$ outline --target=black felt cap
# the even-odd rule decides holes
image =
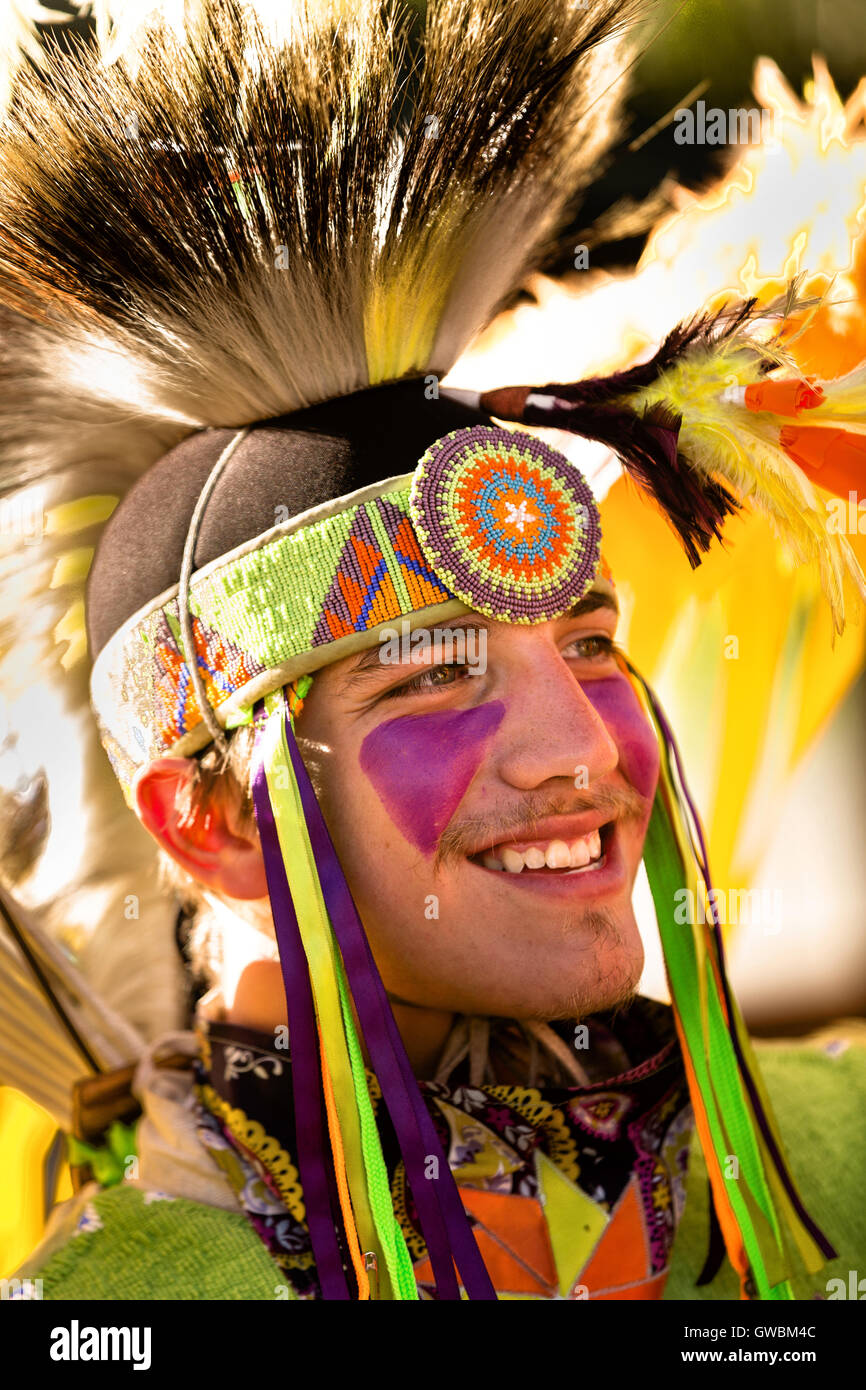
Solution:
[[[447,398],[427,399],[423,377],[371,388],[256,425],[233,453],[215,487],[202,518],[194,554],[194,571],[286,520],[320,504],[393,476],[411,472],[432,442],[451,431],[490,421],[488,416]],[[186,538],[198,497],[217,459],[235,434],[234,428],[200,431],[181,442],[148,470],[123,499],[106,525],[89,574],[86,597],[87,628],[92,660],[129,617],[178,582]]]

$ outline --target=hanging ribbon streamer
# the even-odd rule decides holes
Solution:
[[[346,1299],[350,1297],[337,1240],[326,1169],[327,1153],[321,1113],[322,1080],[319,1061],[315,1014],[309,972],[283,862],[269,796],[263,740],[265,725],[260,719],[256,742],[256,769],[253,782],[253,799],[262,850],[287,1002],[289,1033],[291,1038],[293,1085],[295,1098],[298,1159],[306,1213],[320,1285],[325,1299]]]
[[[394,1126],[436,1280],[438,1296],[459,1297],[451,1260],[456,1262],[469,1298],[495,1299],[495,1293],[472,1232],[433,1123],[423,1101],[362,926],[290,725],[287,721],[286,732],[294,775],[297,779],[327,909],[343,957],[365,1041]],[[439,1175],[433,1181],[426,1175],[431,1170]]]
[[[292,918],[281,904],[286,923],[294,923],[295,944],[300,937],[302,963],[293,944],[293,965],[308,975],[318,1027],[320,1083],[315,1095],[327,1097],[332,1160],[339,1193],[344,1175],[350,1198],[349,1209],[341,1202],[349,1249],[355,1244],[351,1229],[356,1228],[363,1251],[378,1271],[380,1297],[418,1297],[402,1235],[395,1239],[392,1204],[381,1204],[381,1184],[363,1159],[361,1108],[370,1105],[368,1093],[356,1089],[338,985],[335,945],[322,898],[305,824],[286,746],[284,725],[287,715],[283,691],[278,691],[264,702],[268,716],[262,732],[262,759],[276,836],[276,850],[283,864]],[[283,966],[287,995],[297,987]],[[294,1065],[295,1048],[290,1022],[290,1043]]]
[[[744,1298],[792,1299],[788,1278],[789,1260],[785,1237],[792,1236],[807,1269],[813,1273],[836,1252],[805,1211],[783,1158],[780,1142],[747,1033],[727,979],[723,945],[700,820],[685,783],[680,755],[656,697],[633,667],[623,664],[657,731],[661,754],[659,785],[645,845],[645,861],[656,910],[679,1036],[719,1223],[731,1261],[739,1275]],[[689,922],[676,921],[675,910],[684,888]]]
[[[275,914],[289,1008],[293,1070],[296,1054],[291,1015],[300,1013],[304,1048],[311,1050],[309,1018],[299,1006],[298,976],[305,974],[319,1027],[320,1053],[304,1059],[305,1073],[311,1081],[316,1064],[326,1096],[330,1093],[331,1157],[339,1191],[344,1173],[365,1256],[372,1254],[381,1274],[378,1297],[418,1298],[410,1257],[393,1209],[379,1136],[367,1088],[363,1056],[352,1013],[353,1004],[394,1127],[430,1259],[440,1299],[460,1299],[455,1263],[469,1298],[496,1298],[437,1134],[409,1063],[368,943],[294,737],[291,712],[299,710],[304,692],[300,685],[267,699],[267,717],[260,732],[262,758],[257,783],[263,778],[268,803],[259,822],[270,843],[270,858],[279,855],[283,875],[273,864],[268,889],[289,900]],[[319,1194],[318,1211],[324,1216],[322,1168],[327,1166],[311,1146],[306,1156],[307,1171],[320,1162],[313,1190]],[[353,1243],[344,1202],[343,1222],[350,1251]],[[281,937],[292,935],[285,956]],[[305,1195],[307,1178],[298,1155]]]
[[[828,1259],[836,1258],[836,1250],[807,1213],[797,1192],[782,1152],[781,1140],[763,1084],[748,1034],[727,977],[723,936],[715,907],[715,900],[710,899],[708,923],[711,927],[715,944],[719,979],[728,1018],[734,1025],[731,1037],[739,1068],[764,1140],[771,1155],[774,1169],[798,1218],[821,1254],[809,1250],[808,1242],[801,1244],[801,1253],[810,1272],[816,1272],[823,1264],[822,1255]],[[702,870],[703,880],[708,891],[713,890],[706,845],[701,821],[686,782],[682,759],[671,729],[652,691],[644,686],[659,728],[670,752],[691,824],[694,828],[695,853]]]

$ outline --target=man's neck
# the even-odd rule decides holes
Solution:
[[[233,997],[225,1000],[223,1016],[224,1021],[271,1035],[287,1023],[286,1004],[280,962],[269,960],[255,960],[246,965],[239,975]],[[419,1079],[432,1079],[455,1016],[446,1011],[415,1006],[392,998],[391,1007],[413,1071]],[[371,1059],[365,1056],[368,1066]]]
[[[421,1007],[406,1003],[390,996],[391,1008],[414,1073],[419,1079],[426,1080],[433,1079],[447,1039],[453,1027],[455,1015],[451,1012]]]

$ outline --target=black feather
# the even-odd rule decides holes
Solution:
[[[701,314],[674,327],[651,360],[620,372],[573,383],[557,383],[533,389],[520,417],[525,423],[561,429],[608,444],[636,483],[656,501],[677,534],[693,568],[715,540],[721,539],[724,518],[739,511],[739,502],[724,485],[693,468],[677,446],[682,417],[661,405],[639,414],[628,401],[628,397],[651,386],[686,354],[713,348],[741,333],[755,318],[767,316],[767,308],[758,309],[755,298],[709,313]],[[760,352],[743,334],[743,351]]]

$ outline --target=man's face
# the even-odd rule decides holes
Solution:
[[[476,672],[433,648],[385,662],[379,649],[346,659],[317,674],[296,728],[300,746],[313,776],[326,819],[387,990],[403,1001],[426,1007],[513,1017],[576,1017],[629,998],[640,976],[644,956],[630,901],[658,775],[657,741],[617,660],[613,643],[617,614],[610,600],[592,594],[565,618],[530,626],[493,622],[473,614],[442,626],[486,631],[486,667]]]

